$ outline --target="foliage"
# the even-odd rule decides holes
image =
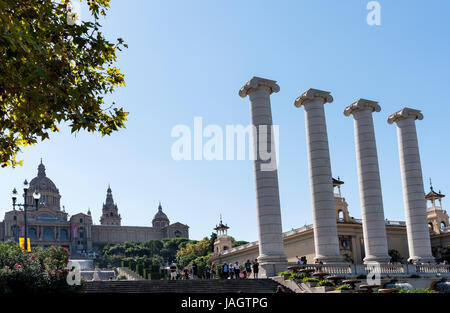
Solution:
[[[202,241],[188,243],[185,247],[183,247],[177,252],[177,256],[181,257],[189,255],[199,256],[203,256],[207,255],[210,251],[210,240],[206,237],[201,240]]]
[[[122,274],[119,274],[116,279],[119,280],[127,280],[127,279],[126,275]]]
[[[302,281],[305,277],[306,279],[306,275],[302,273],[292,273],[289,278],[291,280],[298,281]]]
[[[401,263],[403,261],[403,257],[401,255],[398,251],[394,249],[390,249],[388,252],[389,256],[391,257],[391,261],[397,263]]]
[[[304,277],[302,281],[303,283],[314,282],[319,282],[319,279],[312,277]]]
[[[347,284],[343,284],[334,289],[337,290],[352,290],[354,289],[352,285]]]
[[[292,273],[289,271],[283,271],[285,272],[280,272],[279,271],[278,276],[282,276],[289,275],[289,277]]]
[[[31,253],[25,252],[16,244],[0,244],[0,293],[35,292],[68,292],[77,288],[70,288],[66,281],[68,271],[66,268],[69,255],[67,249],[59,247],[51,247],[45,250],[35,247]]]
[[[117,61],[116,52],[127,46],[120,37],[116,43],[109,42],[100,31],[99,15],[105,16],[111,0],[87,0],[91,21],[79,21],[73,23],[70,1],[36,0],[0,0],[0,55],[2,59],[0,63],[0,163],[2,167],[23,164],[16,160],[16,155],[24,147],[49,138],[50,132],[58,132],[61,122],[68,122],[72,133],[82,129],[91,132],[100,132],[103,137],[123,127],[128,113],[121,108],[115,108],[113,103],[109,108],[105,108],[104,96],[125,84],[124,75],[113,64]]]
[[[318,283],[318,286],[333,286],[335,285],[333,281],[326,279],[322,280]]]
[[[418,289],[418,288],[409,289],[405,288],[399,288],[399,293],[437,293],[437,291],[429,289],[429,288]]]

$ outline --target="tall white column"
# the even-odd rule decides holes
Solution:
[[[393,125],[394,121],[397,125],[398,144],[403,191],[409,252],[409,260],[419,260],[422,262],[434,261],[431,250],[431,246],[427,220],[426,204],[418,142],[415,123],[415,120],[422,120],[423,116],[419,110],[404,108],[389,116],[388,123]]]
[[[339,250],[336,215],[335,209],[329,149],[324,106],[327,102],[331,103],[333,99],[329,92],[314,89],[310,89],[298,97],[294,103],[296,107],[304,106],[305,112],[306,136],[312,201],[315,251],[315,259],[324,263],[343,262]]]
[[[250,109],[251,123],[254,129],[252,140],[254,155],[254,168],[257,210],[259,245],[259,254],[258,261],[264,269],[267,276],[275,276],[282,267],[281,263],[286,263],[287,259],[284,253],[282,235],[282,229],[278,179],[275,151],[275,144],[273,141],[272,117],[270,99],[271,94],[280,90],[275,81],[257,77],[253,77],[240,89],[239,94],[243,98],[248,95],[250,100]],[[271,158],[261,157],[267,154],[270,151]]]
[[[388,249],[381,186],[376,144],[372,112],[379,112],[381,109],[377,102],[363,99],[361,99],[346,107],[343,115],[348,116],[353,115],[354,119],[355,143],[356,156],[359,186],[362,216],[365,255],[364,262],[369,263],[373,262],[386,263],[389,261]]]

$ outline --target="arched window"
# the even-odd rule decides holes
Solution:
[[[68,239],[68,231],[65,229],[61,229],[60,235],[60,239],[63,241],[69,240]]]
[[[18,238],[19,234],[19,226],[15,225],[14,224],[11,228],[12,233],[14,238]]]
[[[31,240],[36,240],[37,238],[37,233],[35,228],[31,228],[29,229],[28,230],[28,236],[30,239]]]
[[[428,224],[428,230],[431,231],[433,230],[433,226],[431,222],[429,223]]]
[[[54,234],[53,229],[49,228],[45,228],[44,231],[44,240],[54,240]]]
[[[441,229],[445,228],[446,226],[445,222],[442,221],[440,224]]]
[[[340,222],[344,221],[344,213],[341,209],[338,213],[338,218]]]

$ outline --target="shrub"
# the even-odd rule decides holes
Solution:
[[[315,278],[308,277],[304,277],[302,280],[303,283],[314,282],[319,282],[319,279]]]
[[[289,275],[289,277],[292,273],[289,271],[286,271],[278,273],[278,276],[282,276]]]
[[[120,274],[117,276],[117,280],[127,280],[127,278],[124,274]]]
[[[336,288],[336,290],[353,290],[353,286],[352,286],[348,284],[344,284]]]
[[[301,273],[292,273],[289,278],[290,280],[301,281],[306,277],[305,274]]]
[[[0,244],[0,293],[33,292],[66,292],[71,290],[75,290],[78,288],[72,288],[68,285],[66,280],[68,272],[67,267],[69,253],[67,249],[60,247],[50,247],[45,250],[35,247],[31,253],[25,252],[16,244]]]
[[[419,289],[417,288],[413,288],[412,290],[405,288],[399,288],[399,292],[402,293],[438,293],[434,290],[432,290],[428,288]]]
[[[321,280],[318,284],[318,286],[333,286],[335,285],[333,281],[325,279],[323,280]]]

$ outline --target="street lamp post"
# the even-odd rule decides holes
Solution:
[[[28,244],[27,239],[28,235],[27,230],[27,207],[31,206],[32,208],[33,206],[34,205],[27,204],[26,197],[30,186],[27,180],[25,180],[23,186],[24,196],[23,194],[24,199],[24,203],[22,204],[17,203],[18,193],[15,187],[12,192],[12,194],[13,210],[14,208],[14,211],[16,206],[21,207],[23,207],[24,213],[24,250],[28,252]],[[33,198],[35,202],[35,206],[37,210],[38,206],[39,200],[41,195],[40,194],[36,189],[33,194]]]

